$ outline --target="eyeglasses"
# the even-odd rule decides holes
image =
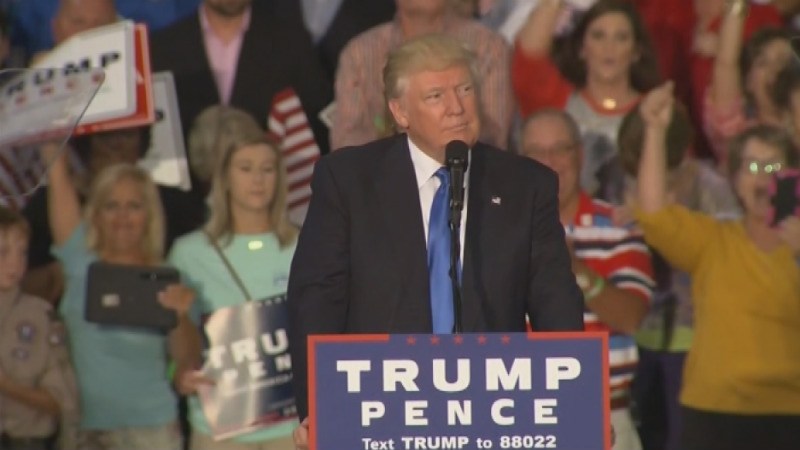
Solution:
[[[775,174],[779,172],[783,169],[783,164],[779,162],[748,161],[744,165],[744,169],[749,173],[753,175],[764,174],[771,175]]]
[[[562,158],[572,154],[578,147],[577,143],[570,142],[568,143],[563,143],[544,148],[532,145],[525,147],[525,153],[533,158],[540,159],[549,157]]]

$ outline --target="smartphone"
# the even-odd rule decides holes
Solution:
[[[793,215],[800,217],[800,170],[792,169],[787,169],[774,176],[770,188],[771,217],[770,222],[772,226],[775,226],[788,217]]]

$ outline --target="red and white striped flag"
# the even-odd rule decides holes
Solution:
[[[303,109],[299,98],[293,88],[289,87],[277,93],[273,98],[267,122],[267,129],[278,138],[282,145],[282,154],[287,173],[288,192],[287,201],[290,220],[297,225],[301,226],[305,218],[311,195],[311,189],[310,185],[315,163],[319,160],[321,154],[315,139],[307,117]]]
[[[22,210],[27,202],[30,195],[45,175],[45,168],[33,148],[13,148],[5,147],[0,152],[0,205],[16,210]]]
[[[27,146],[19,148],[6,147],[0,150],[0,205],[18,211],[23,210],[36,189],[43,189],[46,185],[46,176],[52,162],[43,161],[36,147]],[[71,171],[76,176],[82,175],[86,169],[76,152],[65,143],[63,151],[68,152],[67,157]]]

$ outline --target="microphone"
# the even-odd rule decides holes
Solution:
[[[465,142],[458,140],[453,140],[446,145],[445,152],[445,158],[446,164],[450,177],[450,226],[454,228],[460,228],[461,219],[461,214],[463,210],[464,200],[464,175],[467,169],[468,163],[468,146]]]
[[[453,295],[454,317],[454,334],[463,332],[462,308],[461,289],[459,264],[460,254],[460,234],[461,216],[464,204],[464,177],[468,164],[468,146],[465,142],[458,140],[453,140],[446,145],[445,152],[445,159],[450,178],[450,186],[449,190],[450,200],[450,214],[449,223],[451,244],[450,267],[450,276]]]

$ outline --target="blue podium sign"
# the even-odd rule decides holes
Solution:
[[[533,333],[437,335],[357,335],[313,336],[309,338],[309,386],[310,450],[545,449],[578,450],[610,450],[610,443],[607,336],[603,333]]]

